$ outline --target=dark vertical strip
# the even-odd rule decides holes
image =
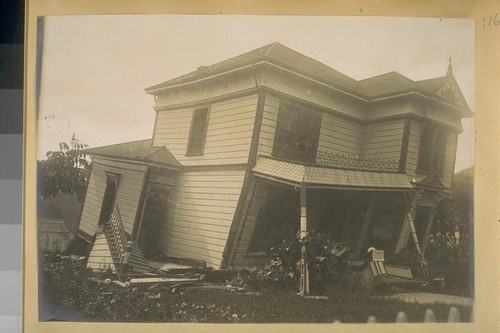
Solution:
[[[40,89],[42,69],[43,48],[44,30],[44,17],[37,17],[37,37],[36,72],[36,119],[38,119],[39,107],[40,93]]]
[[[410,119],[406,119],[404,125],[403,137],[400,155],[398,172],[403,174],[406,170],[407,153],[408,153],[409,140],[411,125],[411,121]]]
[[[238,222],[242,220],[241,217],[245,203],[253,181],[252,169],[256,163],[263,116],[264,107],[266,95],[262,92],[259,91],[258,96],[258,100],[254,125],[247,166],[244,181],[236,209],[233,218],[228,236],[223,253],[221,265],[221,268],[225,268],[232,263],[234,250],[237,246],[235,242],[237,238],[237,231],[241,229]]]

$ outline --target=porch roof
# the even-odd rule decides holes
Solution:
[[[368,190],[411,190],[413,187],[405,174],[395,173],[349,170],[326,167],[305,165],[259,156],[253,171],[256,175],[281,182],[299,184],[303,182],[313,186],[322,187]]]
[[[145,140],[141,140],[99,147],[84,150],[87,154],[97,156],[112,158],[121,159],[167,166],[176,168],[180,168],[181,164],[177,160],[165,146],[153,146],[151,138]]]

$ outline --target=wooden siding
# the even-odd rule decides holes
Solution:
[[[245,170],[228,170],[224,171],[207,171],[185,172],[180,176],[179,184],[174,193],[169,208],[168,217],[163,229],[160,244],[161,251],[167,256],[205,260],[208,266],[219,268],[229,231],[244,181]]]
[[[454,172],[456,155],[457,141],[457,135],[453,133],[449,133],[447,139],[446,151],[445,155],[444,168],[443,175],[441,179],[442,182],[445,187],[450,188],[452,184],[453,176]]]
[[[95,241],[88,258],[87,267],[95,270],[105,270],[110,269],[114,272],[116,272],[111,253],[104,233],[97,233]]]
[[[137,209],[139,203],[146,171],[146,166],[116,161],[95,157],[93,161],[93,166],[86,195],[80,222],[80,229],[88,234],[93,235],[98,227],[98,223],[106,182],[106,172],[116,173],[120,175],[116,200],[116,204],[119,206],[125,231],[131,234],[134,225]]]
[[[363,129],[363,137],[361,147],[361,155],[370,156],[377,158],[391,158],[399,160],[400,156],[404,129],[404,119],[391,121],[379,122],[365,125]]]
[[[158,111],[153,141],[153,145],[165,145],[178,160],[182,164],[186,166],[195,165],[213,165],[247,163],[258,101],[258,95],[251,95],[213,104],[210,111],[203,155],[191,156],[185,156],[189,136],[192,114],[194,108]]]
[[[266,95],[264,104],[263,113],[258,150],[258,154],[270,155],[272,154],[277,120],[279,108],[279,98],[270,95]]]
[[[334,116],[330,114],[323,113],[321,127],[318,146],[318,150],[331,153],[336,153],[356,155],[360,154],[362,131],[362,125]]]
[[[410,132],[409,137],[407,154],[406,163],[406,173],[408,176],[415,177],[417,168],[420,137],[421,133],[421,126],[420,122],[411,119],[410,124]]]
[[[41,253],[60,253],[64,251],[67,247],[72,239],[74,235],[67,227],[62,219],[43,217],[38,217],[38,248]]]

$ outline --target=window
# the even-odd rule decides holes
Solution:
[[[199,155],[203,154],[204,147],[207,127],[208,122],[208,118],[209,108],[204,108],[200,109],[195,109],[193,113],[190,132],[188,142],[187,148],[186,155]]]
[[[430,173],[438,175],[442,175],[444,168],[444,163],[448,133],[443,129],[436,126],[428,125],[425,128],[421,137],[420,144],[418,166],[418,171],[426,173]]]
[[[286,158],[309,162],[315,162],[321,123],[321,115],[314,112],[305,110],[297,106],[284,103],[282,103],[279,111],[273,151],[273,155]]]
[[[99,225],[102,225],[106,223],[110,220],[116,198],[119,176],[120,175],[116,174],[106,173],[106,185],[104,193],[103,198],[99,220]]]

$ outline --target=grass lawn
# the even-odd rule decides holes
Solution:
[[[394,322],[398,312],[403,311],[407,314],[409,322],[422,322],[425,310],[430,307],[434,311],[438,322],[446,322],[450,305],[436,304],[431,306],[385,299],[363,292],[352,294],[341,292],[336,295],[330,295],[329,299],[305,299],[288,290],[264,290],[259,293],[246,294],[221,290],[211,290],[189,289],[156,284],[121,287],[114,284],[97,283],[88,279],[90,272],[83,268],[80,262],[73,260],[63,260],[59,262],[42,262],[43,271],[42,288],[44,295],[44,313],[60,313],[70,311],[74,314],[73,320],[130,322],[191,322],[226,323],[330,323],[337,319],[344,323],[359,323],[366,322],[368,316],[373,315],[380,322]],[[468,320],[471,311],[469,307],[458,307],[462,318]]]

